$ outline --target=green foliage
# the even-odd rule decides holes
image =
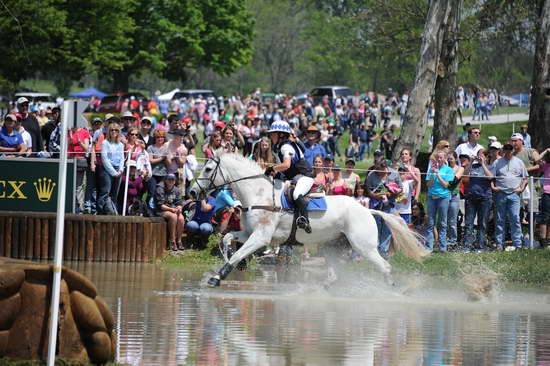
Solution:
[[[174,265],[212,266],[211,265],[223,263],[221,258],[218,254],[218,245],[221,240],[221,234],[211,234],[206,248],[202,250],[186,250],[181,253],[176,255],[170,254],[166,254],[159,262],[163,264]]]
[[[512,252],[490,252],[478,254],[479,253],[460,253],[434,254],[429,257],[422,263],[413,262],[399,253],[391,257],[390,262],[396,271],[407,272],[414,272],[447,278],[450,279],[455,279],[462,274],[464,268],[474,268],[482,266],[491,270],[499,274],[501,279],[510,283],[518,283],[542,286],[550,286],[550,267],[546,265],[550,259],[550,251],[546,250],[523,250]]]

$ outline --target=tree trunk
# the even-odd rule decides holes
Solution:
[[[443,36],[443,25],[447,22],[451,6],[449,2],[453,0],[432,0],[430,6],[424,29],[419,61],[418,61],[414,85],[409,97],[407,109],[403,122],[399,139],[393,152],[393,159],[397,159],[402,149],[407,148],[412,151],[413,160],[415,160],[423,141],[427,125],[427,113],[434,90],[437,75],[436,70],[442,44]]]
[[[452,3],[447,24],[444,30],[443,42],[438,69],[438,74],[435,87],[435,111],[433,133],[433,147],[439,141],[444,139],[450,142],[451,146],[455,146],[456,138],[457,112],[456,95],[457,86],[456,83],[456,77],[458,70],[458,42],[460,22],[460,17],[462,5],[462,0],[454,0]]]
[[[550,130],[546,125],[550,118],[550,18],[550,0],[540,0],[539,15],[537,27],[538,31],[536,41],[532,84],[530,114],[529,121],[528,132],[532,137],[532,146],[540,151],[546,149],[550,143]]]
[[[130,73],[127,69],[123,69],[121,70],[117,70],[113,72],[113,91],[114,93],[121,92],[128,92],[129,88],[129,81]]]

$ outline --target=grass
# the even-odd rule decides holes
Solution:
[[[498,107],[490,113],[493,115],[512,114],[517,113],[529,113],[529,107],[525,106],[520,107],[518,106],[513,107],[507,106],[509,107]],[[467,116],[470,117],[473,115],[473,111],[470,109],[463,109],[462,112],[463,116]]]
[[[174,255],[167,253],[164,257],[157,261],[157,263],[168,265],[180,266],[180,265],[201,267],[222,264],[222,260],[218,254],[219,252],[218,245],[221,239],[221,234],[214,234],[210,236],[206,249],[200,250],[189,249],[182,252],[178,252],[178,255]]]
[[[419,273],[453,280],[467,273],[468,269],[479,268],[486,268],[497,273],[503,282],[541,286],[550,288],[550,250],[521,250],[512,252],[490,252],[478,254],[474,253],[460,253],[434,254],[425,259],[423,263],[414,262],[400,254],[393,255],[389,261],[395,269],[400,272]]]

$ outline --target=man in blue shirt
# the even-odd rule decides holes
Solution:
[[[325,148],[319,144],[320,136],[321,138],[321,132],[314,126],[312,125],[307,128],[305,133],[307,141],[304,144],[305,148],[304,155],[304,159],[308,162],[310,166],[313,166],[313,162],[315,157],[319,155],[324,159],[327,155]]]
[[[465,169],[465,175],[469,176],[469,180],[465,194],[465,232],[464,243],[466,248],[470,249],[474,249],[474,243],[477,243],[477,249],[481,250],[485,250],[487,241],[486,234],[487,224],[489,213],[493,203],[492,201],[491,182],[494,175],[494,167],[487,164],[488,150],[480,150],[477,157],[473,162],[469,163],[469,156],[465,156],[462,160],[462,165]],[[477,215],[478,237],[474,237],[474,222]]]
[[[211,221],[214,214],[214,208],[216,201],[215,197],[210,196],[196,203],[195,208],[195,214],[191,220],[187,222],[186,228],[189,234],[199,238],[199,247],[203,248],[208,240],[209,235],[214,231]]]
[[[23,152],[25,148],[22,136],[20,133],[15,130],[15,123],[17,118],[14,114],[9,114],[4,118],[4,122],[2,127],[0,130],[0,153],[4,153],[6,157],[14,157],[20,155],[14,154],[10,154],[8,153]]]

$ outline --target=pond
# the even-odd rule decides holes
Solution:
[[[328,290],[318,285],[319,269],[306,272],[277,270],[275,266],[261,266],[255,273],[235,272],[217,289],[202,288],[201,283],[205,270],[148,264],[66,262],[66,266],[76,269],[92,279],[114,313],[118,335],[117,361],[133,365],[435,365],[550,365],[550,295],[541,291],[502,289],[496,296],[483,302],[469,302],[461,286],[401,275],[395,288],[390,288],[362,273],[350,273],[351,280],[340,282]]]

